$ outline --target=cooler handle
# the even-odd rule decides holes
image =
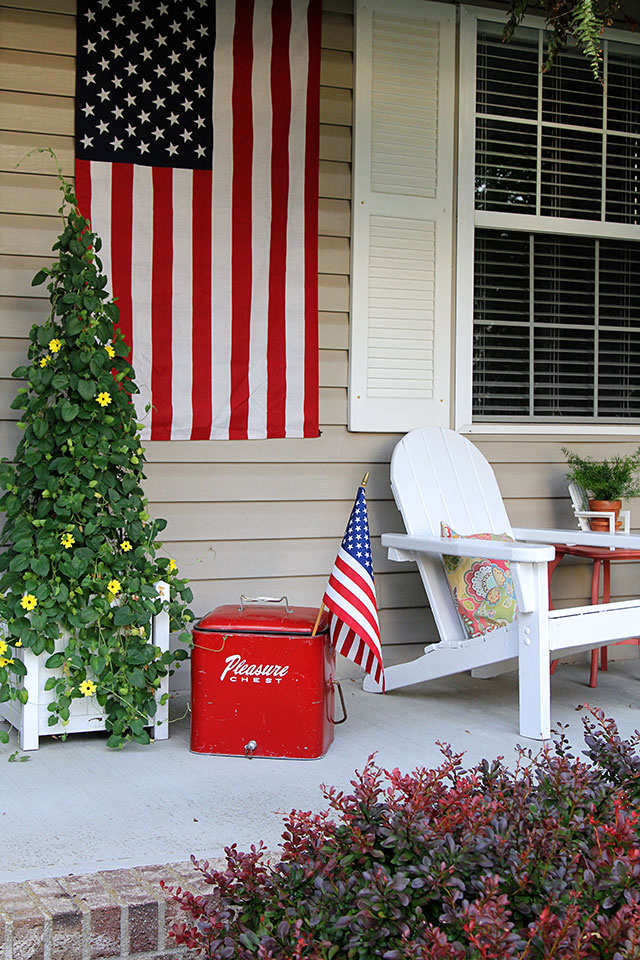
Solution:
[[[332,682],[337,688],[340,700],[342,710],[343,714],[342,718],[338,720],[333,719],[332,721],[334,725],[338,725],[346,721],[347,717],[347,711],[345,702],[340,682],[334,679]]]
[[[240,610],[243,610],[245,604],[261,603],[282,603],[284,600],[286,613],[292,612],[293,608],[289,607],[288,598],[286,595],[279,598],[267,597],[255,597],[251,598],[241,594],[240,601]]]

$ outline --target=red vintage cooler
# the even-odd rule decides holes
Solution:
[[[301,759],[319,758],[327,752],[334,735],[335,652],[328,638],[328,616],[324,613],[315,636],[311,636],[318,612],[315,608],[289,607],[288,602],[241,599],[240,605],[221,605],[196,624],[193,633],[194,646],[191,662],[192,719],[191,726],[191,750],[198,753]]]

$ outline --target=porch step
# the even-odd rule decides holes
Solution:
[[[0,884],[0,960],[117,960],[134,957],[138,960],[186,960],[194,955],[194,951],[172,945],[168,930],[171,924],[186,917],[169,893],[159,886],[162,879],[175,888],[179,886],[199,895],[209,893],[211,889],[188,861],[184,862],[105,871],[96,873]],[[209,861],[212,866],[225,867],[226,860],[218,858]]]

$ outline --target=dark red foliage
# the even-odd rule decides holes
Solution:
[[[226,850],[227,868],[221,872],[193,861],[212,888],[208,898],[175,891],[187,919],[171,929],[176,943],[187,945],[211,960],[339,960],[343,958],[411,960],[640,960],[640,733],[623,742],[614,722],[595,710],[584,722],[587,761],[574,757],[563,734],[536,756],[521,749],[515,769],[508,769],[500,759],[464,770],[461,756],[442,745],[443,762],[436,769],[418,769],[410,775],[380,770],[371,759],[352,782],[352,793],[323,789],[330,810],[317,814],[295,810],[285,819],[280,862],[267,863],[263,844],[241,854],[234,845]]]

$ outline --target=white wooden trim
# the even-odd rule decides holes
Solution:
[[[640,424],[634,423],[605,424],[591,423],[585,424],[567,419],[567,423],[546,423],[542,421],[520,422],[487,422],[479,421],[472,423],[466,421],[455,428],[457,432],[463,435],[476,435],[489,436],[493,435],[516,436],[536,435],[555,436],[579,435],[589,440],[595,440],[599,437],[612,437],[616,436],[633,437],[640,436]]]
[[[451,282],[452,274],[453,134],[455,91],[455,8],[448,4],[419,0],[357,0],[355,10],[354,144],[349,389],[349,429],[380,432],[406,430],[423,423],[448,425],[451,387]],[[372,43],[374,10],[393,16],[437,20],[439,24],[437,143],[437,196],[416,196],[378,192],[371,189],[371,139]],[[371,217],[402,218],[433,226],[435,233],[435,308],[433,358],[434,381],[432,397],[413,395],[408,387],[405,396],[377,396],[367,392],[367,376],[369,305],[369,228]]]
[[[587,237],[638,240],[638,226],[621,223],[545,217],[531,214],[517,214],[489,211],[476,211],[474,207],[476,56],[477,22],[483,20],[504,23],[504,13],[494,9],[460,6],[460,46],[458,132],[458,195],[455,331],[456,352],[455,373],[454,429],[461,434],[523,436],[542,432],[546,435],[564,436],[569,432],[579,433],[590,439],[600,436],[640,436],[640,424],[616,423],[582,423],[578,420],[550,423],[535,419],[527,422],[505,421],[473,421],[472,412],[473,386],[473,301],[474,279],[474,233],[476,227],[499,228],[530,233],[544,232]],[[606,40],[640,43],[640,37],[626,31],[606,29]],[[544,28],[544,19],[534,16],[525,16],[521,26],[539,29]]]
[[[505,229],[530,233],[545,233],[589,237],[597,239],[638,239],[638,226],[634,224],[626,224],[609,221],[591,220],[591,221],[540,215],[477,210],[475,214],[475,226],[482,228]]]
[[[454,429],[459,430],[463,425],[471,422],[473,375],[474,210],[475,130],[476,51],[477,17],[464,5],[460,10],[459,45],[460,45],[458,107],[458,158],[457,233],[456,240],[457,260],[456,265],[455,354]]]
[[[47,670],[44,665],[50,654],[46,653],[37,656],[28,648],[22,648],[16,653],[28,669],[25,678],[16,678],[15,686],[23,686],[30,696],[26,704],[11,699],[0,704],[0,718],[5,720],[19,732],[20,749],[24,751],[38,750],[40,736],[56,735],[60,736],[73,733],[102,731],[106,728],[104,711],[94,698],[74,699],[71,704],[71,715],[68,722],[59,721],[50,727],[48,721],[51,714],[46,707],[54,700],[54,691],[44,691],[45,680],[50,676],[60,675],[63,669]],[[155,694],[157,710],[154,718],[149,718],[148,726],[153,727],[153,738],[159,740],[168,739],[168,695],[163,703],[161,698],[168,693],[169,677],[165,676]],[[169,648],[169,613],[164,610],[152,618],[152,641],[164,654]],[[159,595],[167,602],[170,598],[170,587],[164,580],[156,584]],[[67,642],[61,638],[56,642],[55,653],[63,650]]]

